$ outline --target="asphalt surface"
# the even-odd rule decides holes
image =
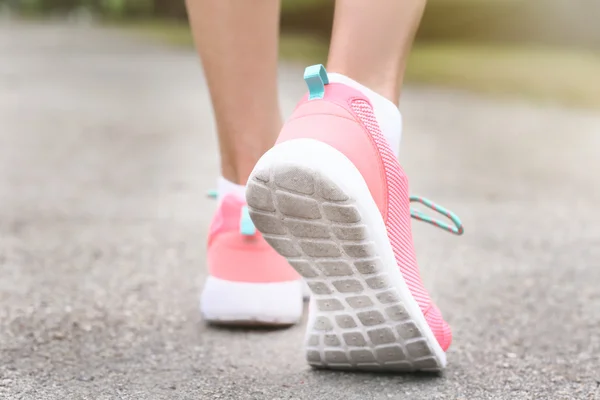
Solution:
[[[600,399],[600,114],[500,100],[441,90],[408,87],[401,103],[406,125],[401,157],[411,177],[413,191],[433,199],[459,213],[467,229],[461,239],[415,222],[416,247],[426,284],[455,331],[447,371],[443,376],[354,374],[310,370],[301,353],[304,326],[280,331],[221,330],[205,326],[198,313],[198,296],[205,274],[205,236],[215,203],[204,196],[218,174],[216,142],[207,89],[193,51],[163,47],[105,30],[51,25],[1,25],[0,33],[0,398],[18,399]],[[301,66],[281,66],[282,107],[287,115],[304,90]]]

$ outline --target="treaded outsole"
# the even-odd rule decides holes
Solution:
[[[246,195],[251,218],[268,243],[292,265],[307,281],[312,293],[314,305],[307,330],[306,345],[306,357],[309,364],[318,368],[391,371],[405,372],[414,371],[440,371],[443,367],[442,361],[437,358],[414,319],[408,312],[384,268],[369,231],[368,221],[364,221],[360,208],[352,197],[326,176],[305,166],[286,163],[273,165],[254,171],[248,184]]]

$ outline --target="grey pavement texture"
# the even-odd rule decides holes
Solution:
[[[198,312],[198,296],[205,274],[205,235],[216,204],[205,197],[219,171],[210,103],[198,60],[192,50],[168,48],[106,30],[52,25],[1,25],[0,31],[0,398],[24,399],[600,399],[600,116],[588,112],[486,98],[452,91],[409,87],[402,100],[405,130],[401,157],[412,180],[412,189],[456,211],[463,219],[467,232],[461,239],[422,224],[414,223],[416,245],[424,279],[454,330],[455,340],[449,352],[449,367],[443,376],[354,374],[310,370],[301,353],[304,326],[278,331],[223,330],[204,326]],[[287,115],[304,90],[301,66],[283,66],[280,77],[283,109]]]

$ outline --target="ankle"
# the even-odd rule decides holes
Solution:
[[[221,154],[221,172],[223,177],[229,181],[241,185],[245,185],[254,167],[262,155],[274,145],[275,139],[266,143],[258,143],[258,139],[252,142],[242,142],[238,144],[226,154]]]
[[[222,176],[217,179],[217,196],[219,200],[228,195],[233,195],[244,200],[245,196],[245,185],[241,185],[234,182]]]
[[[392,102],[396,107],[398,106],[400,87],[396,74],[365,74],[343,68],[331,68],[328,66],[327,68],[329,76],[343,76],[352,80],[368,88],[372,91]]]
[[[237,184],[244,185],[257,162],[264,153],[274,146],[283,124],[278,114],[277,117],[268,119],[271,122],[257,121],[250,121],[243,125],[239,124],[233,128],[229,126],[226,128],[219,126],[219,139],[221,170],[222,176],[228,180]]]

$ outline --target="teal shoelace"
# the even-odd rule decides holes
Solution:
[[[464,227],[459,217],[454,213],[424,197],[416,196],[410,196],[408,201],[412,202],[419,203],[441,214],[447,218],[452,222],[452,225],[440,220],[435,219],[424,213],[416,209],[411,207],[410,212],[412,218],[435,226],[446,231],[456,235],[462,235],[464,232]],[[240,233],[247,236],[251,236],[256,233],[256,229],[250,217],[248,207],[243,205],[241,212],[240,221]],[[215,199],[218,195],[217,190],[210,190],[208,193],[208,197]]]
[[[420,211],[411,207],[410,212],[412,218],[428,223],[451,233],[457,235],[462,235],[464,232],[464,228],[460,219],[457,215],[443,207],[423,197],[417,196],[409,196],[409,202],[417,202],[443,215],[452,222],[453,226],[446,223],[440,220],[435,219]]]

